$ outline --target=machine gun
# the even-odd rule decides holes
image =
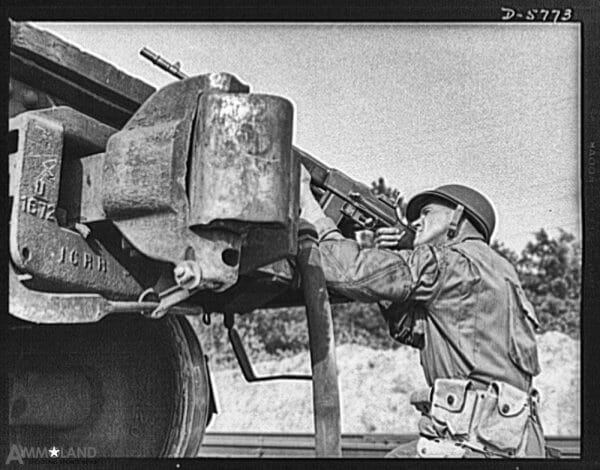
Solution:
[[[294,150],[300,157],[302,163],[311,174],[311,189],[327,216],[332,218],[344,236],[349,237],[357,237],[357,229],[368,230],[374,230],[380,227],[397,227],[402,230],[401,237],[397,249],[411,249],[414,238],[414,230],[402,221],[402,215],[397,201],[392,201],[384,195],[375,196],[367,186],[352,179],[339,170],[330,168],[295,146]]]
[[[397,249],[411,249],[414,238],[414,230],[408,225],[403,220],[398,201],[393,201],[383,195],[375,196],[367,186],[349,177],[341,171],[328,167],[317,159],[298,147],[293,146],[292,150],[303,165],[311,173],[311,189],[325,213],[329,217],[334,221],[344,236],[351,238],[356,237],[358,230],[374,230],[380,227],[397,227],[401,229],[401,237]],[[172,63],[144,46],[140,52],[142,56],[158,67],[180,80],[185,80],[189,76],[182,71],[180,62]]]

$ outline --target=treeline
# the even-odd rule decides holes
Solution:
[[[528,297],[533,304],[541,324],[541,332],[553,330],[563,332],[574,338],[579,338],[581,267],[581,246],[572,234],[561,230],[557,238],[550,237],[546,231],[540,230],[535,235],[535,240],[529,243],[519,255],[500,242],[493,242],[491,246],[515,266]],[[236,326],[252,359],[256,361],[283,355],[292,355],[308,349],[308,331],[303,307],[285,309],[257,311],[247,315],[236,315]],[[401,346],[389,337],[387,326],[376,304],[345,303],[332,306],[336,344],[353,343],[380,349],[396,348]],[[192,322],[207,353],[219,363],[231,363],[234,359],[220,315],[214,315],[215,319],[210,326],[202,325],[199,318],[193,318]]]
[[[561,229],[557,238],[550,237],[546,231],[542,229],[535,234],[535,240],[528,243],[519,256],[500,242],[493,242],[492,247],[511,262],[515,266],[524,289],[529,299],[535,307],[543,331],[558,330],[578,339],[580,330],[581,274],[582,258],[581,245],[573,235]]]

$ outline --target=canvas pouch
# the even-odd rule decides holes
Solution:
[[[437,379],[434,384],[432,398],[430,415],[436,428],[441,436],[448,434],[453,437],[468,437],[477,395],[472,389],[472,384],[470,380],[456,379]]]
[[[505,382],[492,382],[487,392],[483,394],[479,406],[479,417],[474,426],[474,434],[480,441],[510,455],[515,455],[525,439],[527,422],[530,416],[530,403],[528,394],[521,390]]]

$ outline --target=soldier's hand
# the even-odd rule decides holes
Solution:
[[[300,187],[300,217],[311,223],[313,223],[320,218],[325,216],[325,215],[319,204],[313,195],[310,186],[311,176],[308,170],[301,164]]]
[[[300,177],[300,204],[302,208],[303,203],[308,202],[308,198],[313,198],[312,193],[310,187],[311,176],[309,172],[304,166],[305,165],[300,165],[301,172]]]
[[[405,234],[404,230],[394,227],[383,227],[376,230],[375,237],[375,246],[378,248],[397,249],[398,246]]]

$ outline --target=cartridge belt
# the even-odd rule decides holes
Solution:
[[[433,387],[428,389],[418,390],[411,395],[411,403],[423,413],[425,422],[420,424],[421,435],[431,439],[444,439],[449,440],[481,453],[503,457],[519,456],[523,452],[526,441],[527,423],[531,416],[537,414],[537,405],[539,401],[539,393],[534,389],[527,393],[503,381],[493,381],[487,387],[471,380],[455,379],[437,379]]]

